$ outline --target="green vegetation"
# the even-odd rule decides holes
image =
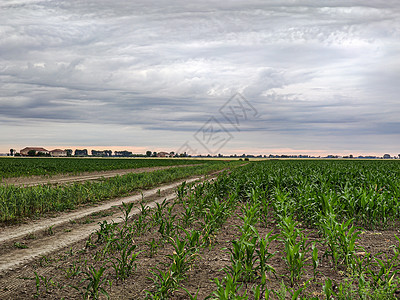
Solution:
[[[121,224],[102,222],[98,231],[87,240],[86,247],[88,252],[84,261],[81,257],[68,264],[63,277],[57,275],[58,285],[66,289],[40,285],[33,294],[55,293],[59,296],[74,292],[93,299],[99,299],[101,294],[111,298],[118,292],[118,285],[125,290],[137,290],[136,299],[197,299],[201,289],[209,287],[210,282],[214,282],[214,290],[208,290],[208,299],[396,299],[400,286],[400,238],[395,237],[394,242],[381,252],[361,247],[362,236],[369,229],[384,231],[398,227],[400,204],[400,163],[396,161],[266,161],[249,164],[222,174],[215,180],[197,185],[184,183],[176,189],[177,198],[171,202],[158,203],[151,211],[142,202],[139,215],[130,216],[132,205],[122,205],[124,216]],[[197,281],[196,273],[206,266],[213,268],[210,258],[225,265],[213,271],[207,283]],[[143,286],[134,286],[138,280],[137,269],[162,251],[159,257],[151,262],[152,267],[145,270],[147,278]],[[78,283],[71,289],[72,277]],[[147,242],[139,244],[135,242],[140,238]],[[207,255],[208,260],[202,263],[202,257]]]
[[[18,177],[22,176],[63,174],[68,173],[76,174],[86,172],[102,171],[124,169],[131,169],[147,167],[189,165],[202,164],[206,161],[189,159],[131,159],[109,158],[0,158],[0,178]]]
[[[51,186],[47,185],[28,187],[4,186],[0,186],[0,221],[10,221],[25,217],[37,216],[47,212],[56,211],[61,211],[74,208],[78,205],[88,203],[94,203],[111,198],[128,195],[138,189],[144,189],[164,183],[195,175],[200,175],[232,165],[238,164],[238,162],[209,161],[200,165],[196,165],[187,167],[160,170],[148,173],[128,174],[93,182],[78,183],[62,186]]]

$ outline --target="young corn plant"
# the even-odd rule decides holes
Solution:
[[[153,256],[157,253],[157,249],[158,249],[160,245],[158,241],[156,241],[153,237],[152,240],[146,243],[148,245],[149,249],[149,256],[151,257],[155,257]]]
[[[68,279],[73,278],[77,276],[81,273],[82,273],[81,268],[81,266],[75,262],[73,262],[71,266],[70,266],[64,270],[66,278]]]
[[[169,299],[173,292],[180,288],[180,284],[186,277],[186,273],[191,267],[197,255],[197,248],[199,241],[199,232],[193,230],[190,232],[186,231],[186,236],[183,240],[178,237],[173,238],[169,237],[169,242],[175,251],[167,256],[171,263],[167,265],[167,270],[163,271],[157,268],[149,272],[154,276],[148,279],[153,280],[153,290],[146,290],[147,299]]]
[[[184,199],[187,194],[188,189],[187,188],[187,184],[185,180],[181,185],[178,186],[176,190],[177,197],[178,202],[183,202]]]
[[[41,281],[42,283],[43,288],[44,287],[46,295],[47,294],[49,294],[51,289],[51,288],[56,286],[56,284],[53,280],[52,277],[48,277],[40,275],[39,276],[37,272],[34,272],[35,276],[34,280],[35,280],[36,293],[34,294],[34,298],[39,298],[40,296],[40,291]]]
[[[201,247],[201,232],[197,230],[193,229],[191,230],[184,230],[185,234],[185,239],[186,243],[185,247],[190,253],[194,254],[198,252],[200,247]]]
[[[107,241],[112,237],[113,237],[115,233],[115,229],[117,225],[116,223],[109,223],[105,220],[102,222],[97,223],[100,225],[100,229],[95,232],[95,233],[97,237],[96,243],[103,243]]]
[[[259,204],[257,203],[254,204],[248,203],[246,205],[242,206],[242,216],[239,216],[239,219],[241,219],[243,223],[243,225],[239,226],[240,230],[242,234],[241,238],[246,239],[250,236],[257,234],[257,232],[254,226],[258,221],[259,219]]]
[[[263,238],[259,238],[258,245],[258,249],[256,250],[257,254],[258,261],[259,263],[258,270],[262,277],[263,276],[267,274],[265,273],[274,273],[275,275],[275,269],[269,264],[268,263],[271,258],[275,256],[275,252],[271,253],[269,249],[271,243],[278,238],[279,234],[274,235],[272,231],[271,231]]]
[[[285,254],[284,259],[288,267],[290,274],[289,278],[292,286],[294,285],[295,281],[300,280],[303,273],[306,262],[308,260],[307,255],[310,250],[309,247],[311,242],[309,242],[307,237],[296,227],[297,223],[291,217],[287,217],[282,219],[281,223],[279,225],[281,229],[282,240],[285,246]]]
[[[293,209],[294,205],[291,205],[294,203],[291,203],[289,194],[282,191],[278,188],[275,188],[273,201],[271,201],[271,203],[273,207],[273,212],[275,221],[279,223],[280,222],[288,216],[289,216],[293,213]]]
[[[337,222],[335,215],[329,214],[329,215],[321,219],[320,226],[325,237],[325,243],[327,244],[328,248],[325,255],[330,255],[335,266],[337,266],[339,262],[344,262],[348,266],[350,266],[354,255],[359,248],[357,245],[357,241],[361,232],[358,228],[351,224],[353,220],[344,221],[341,223]]]
[[[156,300],[160,300],[169,299],[173,292],[179,289],[179,281],[173,272],[170,270],[163,271],[157,268],[156,267],[155,271],[149,271],[154,277],[148,277],[153,283],[153,290],[146,290],[146,299]]]
[[[230,256],[231,266],[227,267],[226,272],[232,274],[234,279],[239,272],[242,277],[238,279],[248,282],[253,281],[256,276],[258,260],[256,251],[257,243],[257,236],[255,236],[250,239],[246,241],[244,240],[240,240],[232,241],[232,248],[229,248]]]
[[[186,239],[180,240],[178,236],[174,239],[170,237],[169,242],[172,246],[174,250],[173,254],[167,255],[171,262],[170,269],[176,277],[178,281],[180,281],[186,278],[186,273],[190,268],[197,254],[192,251],[196,251],[196,248],[192,247],[190,249],[191,251],[189,251],[187,241]]]
[[[164,199],[162,203],[156,203],[156,208],[153,214],[152,215],[153,224],[159,224],[160,221],[163,220],[165,213],[165,211],[168,205],[168,203],[166,199]]]
[[[158,231],[161,235],[164,240],[175,235],[177,229],[175,223],[176,215],[172,215],[174,216],[167,216],[160,220],[159,228]]]
[[[318,249],[316,246],[316,242],[315,241],[312,245],[312,256],[313,274],[313,279],[316,280],[316,277],[318,273],[317,269],[319,264]]]
[[[351,267],[354,275],[356,276],[360,276],[366,274],[373,261],[373,257],[371,253],[367,252],[363,253],[360,253],[360,255],[354,255],[351,263]]]
[[[243,284],[239,284],[235,277],[229,274],[226,275],[220,282],[218,278],[213,279],[217,286],[217,290],[212,293],[207,299],[220,300],[244,300],[248,299],[247,291],[242,292]]]
[[[124,280],[130,276],[134,269],[136,269],[136,265],[137,257],[140,253],[140,252],[136,253],[134,252],[137,246],[137,245],[133,244],[129,245],[130,244],[125,244],[123,249],[120,251],[119,255],[114,256],[111,260],[112,262],[112,266],[114,269],[117,280],[118,279]]]
[[[186,228],[192,225],[196,219],[194,215],[193,205],[189,205],[187,206],[186,206],[185,210],[182,214],[180,219],[180,223],[182,227]]]
[[[270,201],[267,197],[267,196],[264,195],[259,199],[259,203],[261,211],[261,222],[265,228],[268,224],[268,218],[270,210]]]
[[[122,202],[122,207],[119,207],[120,211],[123,213],[123,217],[122,218],[125,224],[126,226],[128,222],[130,217],[130,214],[133,208],[134,204],[133,202],[129,202],[129,203]]]
[[[105,283],[107,282],[107,278],[103,276],[106,269],[106,265],[102,265],[98,270],[93,266],[89,266],[88,270],[82,273],[86,276],[85,277],[82,281],[83,282],[87,281],[87,285],[84,288],[84,295],[85,299],[99,299],[101,293],[109,299],[109,296],[107,292],[104,287]]]
[[[367,270],[367,272],[370,276],[372,278],[372,282],[373,286],[377,288],[381,286],[385,286],[389,288],[396,283],[396,275],[400,272],[399,268],[400,264],[399,257],[400,259],[400,240],[395,234],[395,236],[399,242],[398,246],[393,248],[393,254],[390,258],[387,254],[384,254],[384,258],[378,258],[383,254],[379,253],[374,257],[375,262],[371,263]]]

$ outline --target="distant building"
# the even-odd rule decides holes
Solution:
[[[391,158],[390,154],[384,154],[383,157],[385,159],[390,159]]]
[[[49,152],[52,157],[66,157],[67,155],[67,151],[59,149],[55,149],[50,151]]]
[[[158,152],[157,155],[157,157],[171,157],[172,155],[170,153],[164,152]]]
[[[49,151],[41,147],[25,147],[24,149],[20,150],[21,157],[22,156],[28,156],[28,152],[31,151],[35,151],[35,155],[39,153],[40,152],[44,154],[49,154]]]

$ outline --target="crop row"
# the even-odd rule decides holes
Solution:
[[[86,258],[81,257],[65,267],[65,276],[57,276],[47,288],[48,279],[35,272],[36,284],[35,294],[38,298],[46,292],[61,295],[73,288],[76,296],[80,295],[84,298],[100,299],[100,295],[154,299],[328,299],[395,299],[400,283],[398,276],[400,269],[400,239],[384,252],[370,252],[360,246],[362,233],[367,233],[364,227],[387,228],[398,222],[398,209],[399,195],[392,180],[397,181],[398,163],[382,164],[375,162],[340,162],[308,161],[303,162],[285,161],[271,161],[260,163],[253,163],[220,176],[213,183],[207,182],[196,186],[183,184],[177,190],[177,199],[172,203],[161,203],[151,211],[142,203],[139,216],[130,217],[131,205],[124,205],[122,209],[125,215],[122,225],[103,222],[95,235],[86,241]],[[202,257],[211,253],[218,259],[228,257],[220,271],[221,275],[208,278],[215,286],[204,294],[203,289],[210,284],[199,283],[193,288],[196,272],[200,273]],[[163,257],[155,260],[146,275],[148,279],[145,286],[136,286],[139,279],[135,274],[142,264],[159,254]],[[373,209],[378,208],[378,219],[372,224],[367,224],[361,209]],[[384,204],[376,205],[377,201],[396,204],[396,208],[387,206],[385,210],[379,210]],[[145,243],[139,244],[135,241],[144,236],[148,237]],[[223,241],[228,229],[232,233],[229,240]],[[349,207],[349,194],[356,203]],[[227,222],[236,226],[232,229],[226,226]],[[372,198],[360,198],[365,193]],[[132,296],[129,291],[140,291]],[[359,207],[363,201],[370,204]],[[371,188],[375,193],[367,194]]]
[[[122,159],[114,158],[110,159],[104,158],[0,158],[0,179],[3,178],[38,175],[49,175],[71,173],[76,174],[84,172],[89,172],[113,170],[124,169],[130,169],[146,167],[167,166],[184,165],[201,164],[205,161],[188,159]]]

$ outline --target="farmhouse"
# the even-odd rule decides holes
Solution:
[[[67,155],[67,151],[59,149],[55,149],[50,151],[49,152],[52,157],[66,157]]]
[[[158,152],[157,155],[157,157],[171,157],[172,155],[170,153],[164,152]]]
[[[20,150],[20,154],[23,156],[28,156],[28,152],[31,151],[35,151],[35,155],[40,152],[45,154],[49,154],[49,151],[41,147],[25,147],[24,149]]]

